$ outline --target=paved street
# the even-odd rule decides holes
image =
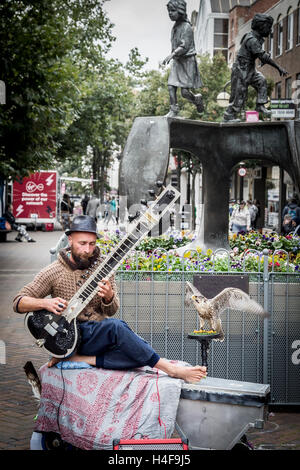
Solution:
[[[12,309],[12,300],[15,294],[24,284],[28,283],[39,270],[50,262],[49,249],[56,244],[62,233],[60,230],[53,232],[37,232],[32,234],[38,243],[18,243],[14,241],[16,234],[12,233],[8,235],[8,242],[0,244],[0,299],[1,303],[0,326],[0,334],[1,346],[5,342],[6,352],[6,364],[0,364],[0,449],[28,449],[30,438],[34,424],[33,419],[37,411],[37,405],[32,396],[31,389],[26,380],[23,367],[27,360],[31,360],[37,369],[49,358],[46,353],[35,346],[32,339],[24,329],[24,316],[15,314]],[[300,413],[275,413],[263,431],[256,430],[249,434],[249,440],[257,447],[263,449],[300,449]],[[0,357],[2,363],[4,358]]]

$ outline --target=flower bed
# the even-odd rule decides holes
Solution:
[[[264,260],[262,253],[264,249],[268,250],[269,271],[288,273],[299,272],[300,256],[300,237],[280,236],[274,233],[267,235],[263,235],[257,232],[251,232],[244,235],[232,235],[229,240],[231,250],[217,250],[214,254],[211,249],[204,251],[198,246],[196,250],[186,251],[183,256],[176,255],[176,248],[184,246],[193,239],[193,233],[157,237],[144,239],[137,247],[136,251],[132,251],[119,268],[120,271],[147,271],[173,273],[185,271],[196,272],[262,272]],[[102,233],[102,238],[97,242],[105,255],[120,241],[121,234],[117,232],[111,233]]]

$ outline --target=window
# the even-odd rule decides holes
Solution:
[[[287,21],[286,40],[286,50],[288,50],[292,49],[293,45],[293,13],[291,8],[289,8],[287,15]]]
[[[275,98],[277,99],[281,99],[281,82],[277,82],[279,83],[276,83],[275,88]]]
[[[283,20],[280,16],[278,19],[277,28],[277,33],[276,52],[276,56],[278,56],[282,54],[283,38]]]
[[[268,51],[271,57],[273,57],[273,33],[274,35],[273,28],[271,32],[272,33],[270,33],[268,41],[269,41],[268,44]]]
[[[214,50],[213,54],[215,55],[221,52],[224,56],[227,62],[228,42],[228,19],[216,19],[215,17],[214,22]]]
[[[285,99],[291,99],[292,93],[292,86],[291,77],[289,78],[287,78],[285,82]]]

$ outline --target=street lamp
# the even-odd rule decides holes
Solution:
[[[220,107],[224,108],[228,107],[229,103],[230,95],[226,91],[227,86],[232,82],[230,81],[228,81],[224,86],[223,91],[219,93],[216,99],[217,102]]]

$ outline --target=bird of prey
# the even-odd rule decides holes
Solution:
[[[229,287],[224,289],[212,299],[208,299],[202,295],[194,285],[187,281],[186,283],[185,296],[185,305],[188,306],[192,303],[195,307],[198,313],[200,321],[200,330],[202,330],[207,319],[212,330],[219,334],[219,337],[214,340],[219,341],[224,341],[224,336],[220,315],[226,308],[230,308],[243,311],[247,313],[253,313],[265,317],[269,316],[262,306],[252,299],[243,291],[241,289]]]

